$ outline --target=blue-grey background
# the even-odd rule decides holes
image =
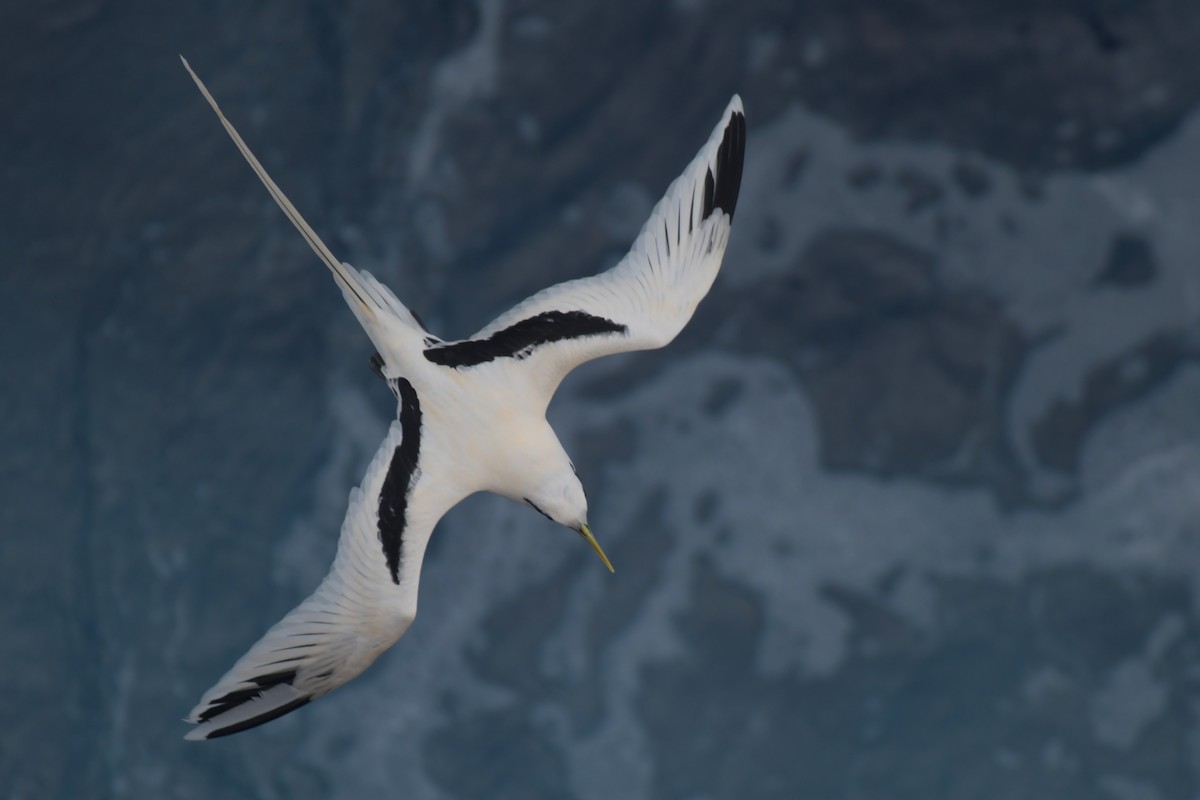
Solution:
[[[542,0],[157,3],[66,0],[0,8],[0,326],[0,796],[11,798],[1017,798],[1166,800],[1200,795],[1200,115],[1200,11],[1193,0],[1061,0],[559,3]],[[279,182],[341,257],[380,276],[442,336],[464,336],[537,287],[602,269],[622,255],[652,204],[700,145],[733,91],[743,94],[750,126],[744,187],[724,272],[688,329],[669,349],[589,364],[566,383],[550,413],[589,490],[592,522],[619,570],[611,577],[575,536],[502,499],[475,497],[446,517],[426,559],[419,618],[409,634],[361,679],[283,720],[215,743],[183,743],[181,718],[223,670],[325,574],[346,502],[395,407],[366,365],[371,350],[326,273],[250,173],[178,62],[185,53]]]

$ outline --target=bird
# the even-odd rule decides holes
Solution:
[[[564,376],[580,364],[604,355],[663,347],[677,336],[713,284],[727,248],[742,178],[746,133],[742,99],[735,93],[708,139],[654,207],[625,258],[601,274],[565,281],[533,294],[465,340],[444,340],[430,333],[394,293],[367,272],[338,260],[267,173],[182,54],[185,69],[269,194],[330,271],[345,300],[377,351],[369,363],[395,396],[398,411],[359,486],[351,490],[333,564],[316,590],[272,627],[203,696],[184,721],[193,724],[184,738],[195,741],[235,734],[279,718],[355,678],[404,635],[415,618],[422,561],[435,525],[448,510],[473,493],[488,491],[522,503],[583,537],[611,572],[616,572],[588,525],[587,499],[574,465],[547,420],[546,408]]]

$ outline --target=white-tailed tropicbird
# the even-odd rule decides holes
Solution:
[[[315,592],[271,628],[202,698],[186,720],[196,725],[185,738],[207,739],[239,732],[282,716],[358,676],[407,631],[416,613],[421,564],[433,528],[446,511],[474,492],[490,491],[527,504],[553,521],[582,534],[612,571],[612,567],[588,527],[586,497],[571,461],[545,418],[546,407],[564,375],[581,363],[607,354],[663,347],[678,334],[714,281],[727,246],[741,181],[746,125],[741,100],[735,94],[707,142],[654,208],[626,257],[601,275],[568,281],[537,292],[466,340],[444,341],[430,334],[393,293],[369,274],[337,259],[271,179],[184,58],[183,64],[259,179],[333,275],[351,309],[378,351],[371,364],[398,398],[398,413],[359,487],[352,489],[332,568]]]

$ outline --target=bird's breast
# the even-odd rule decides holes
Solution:
[[[478,376],[458,375],[416,386],[423,413],[422,458],[438,463],[439,473],[453,476],[468,493],[478,491],[498,491],[511,480],[506,478],[519,470],[543,444],[549,428],[543,415],[544,409],[532,407],[519,388],[500,380],[485,380]]]

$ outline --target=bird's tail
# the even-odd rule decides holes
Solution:
[[[386,353],[395,348],[395,343],[387,344],[390,340],[387,334],[404,339],[414,336],[418,342],[427,336],[422,323],[390,291],[367,272],[357,270],[347,263],[339,261],[273,180],[226,117],[205,85],[192,69],[185,58],[181,57],[181,61],[241,153],[277,204],[332,273],[351,309],[377,348]]]
[[[357,270],[348,263],[341,262],[338,282],[347,303],[377,348],[384,349],[383,338],[379,334],[389,330],[395,333],[393,322],[399,322],[404,329],[400,331],[401,337],[417,335],[422,339],[434,340],[417,317],[389,289],[366,270]]]

